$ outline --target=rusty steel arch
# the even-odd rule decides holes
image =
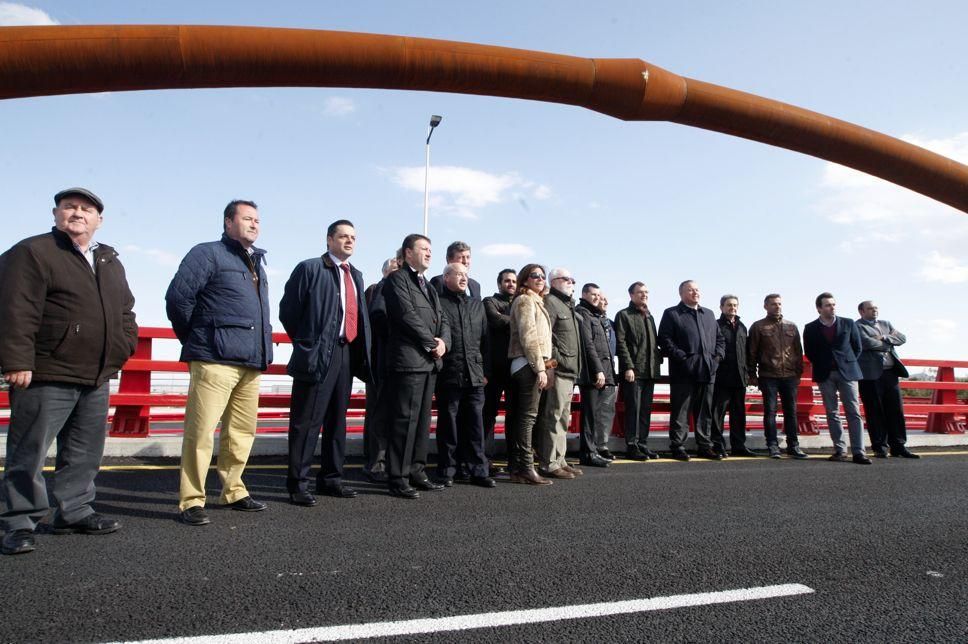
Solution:
[[[493,46],[397,36],[296,29],[216,26],[107,26],[0,27],[0,99],[105,91],[259,86],[268,87],[336,87],[419,90],[498,96],[577,105],[625,120],[663,120],[733,135],[829,160],[883,178],[968,213],[968,166],[879,132],[784,103],[681,76],[642,60],[584,58]]]

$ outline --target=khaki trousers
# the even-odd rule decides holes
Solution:
[[[534,442],[541,470],[552,472],[566,465],[567,434],[571,416],[571,404],[576,378],[556,375],[553,388],[543,391],[535,429]]]
[[[250,368],[193,361],[189,363],[190,383],[186,407],[180,478],[179,509],[183,511],[191,507],[205,505],[205,482],[212,457],[215,429],[221,419],[221,425],[217,470],[222,486],[220,503],[229,504],[249,496],[241,477],[255,438],[258,407],[260,370]]]

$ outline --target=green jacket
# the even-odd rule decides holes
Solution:
[[[559,362],[555,373],[572,378],[577,378],[581,371],[583,359],[581,355],[585,345],[582,335],[582,326],[577,317],[574,300],[553,289],[543,299],[551,322],[552,338],[552,353],[551,358]]]
[[[619,379],[624,381],[624,373],[629,369],[633,369],[638,380],[657,380],[660,375],[660,367],[663,359],[659,350],[655,322],[651,314],[644,317],[631,302],[628,307],[618,312],[615,320],[616,352],[619,363]]]

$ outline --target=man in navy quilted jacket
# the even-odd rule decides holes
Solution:
[[[259,234],[260,221],[256,203],[234,199],[224,209],[223,234],[220,240],[196,245],[184,258],[166,293],[167,314],[182,347],[180,360],[188,363],[191,379],[186,407],[179,494],[180,520],[188,525],[199,526],[211,522],[205,512],[205,481],[211,460],[216,426],[221,421],[217,471],[222,484],[221,502],[235,510],[253,512],[266,509],[266,504],[252,499],[241,478],[256,434],[260,375],[272,361],[272,344],[267,281],[264,266],[265,251],[253,246]]]

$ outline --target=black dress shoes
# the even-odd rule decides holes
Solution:
[[[709,460],[715,460],[717,461],[722,460],[722,456],[717,452],[711,449],[702,449],[697,451],[697,457]]]
[[[874,449],[874,458],[880,458],[884,459],[888,458],[889,454],[888,449]]]
[[[417,499],[421,496],[418,491],[410,486],[402,488],[392,487],[389,488],[389,493],[393,496],[410,500]]]
[[[353,498],[357,497],[357,491],[343,485],[337,485],[339,486],[327,487],[317,489],[317,493],[323,495],[339,498]]]
[[[231,503],[227,506],[233,510],[247,512],[256,512],[268,509],[266,503],[253,500],[250,495]]]
[[[605,468],[609,467],[611,461],[599,455],[594,454],[590,454],[580,458],[580,464],[583,466]]]
[[[374,483],[386,483],[388,479],[387,475],[385,471],[364,471],[365,477],[370,481]]]
[[[798,459],[806,459],[810,457],[798,446],[788,447],[786,450],[787,455],[793,458]]]
[[[690,457],[686,451],[682,449],[674,450],[671,454],[671,458],[681,461],[689,461]]]
[[[8,532],[4,535],[0,549],[3,555],[9,555],[22,554],[32,552],[36,548],[33,530],[25,529],[16,529]]]
[[[733,457],[757,457],[758,455],[756,452],[744,446],[740,448],[733,448],[730,452]]]
[[[894,457],[913,459],[919,459],[920,456],[910,451],[906,448],[902,448],[899,450],[895,450],[891,452],[891,456]]]
[[[182,511],[179,515],[179,520],[186,525],[197,526],[202,526],[210,523],[210,519],[202,506],[194,506]]]
[[[868,465],[872,464],[872,460],[863,454],[855,454],[852,458],[853,463],[857,464]]]
[[[648,459],[648,456],[639,449],[637,445],[628,445],[626,452],[626,459],[636,461],[644,461]]]
[[[316,498],[310,493],[306,491],[298,491],[300,492],[290,493],[289,498],[291,504],[299,506],[310,507],[315,506],[317,502]]]
[[[645,455],[648,459],[653,460],[660,458],[658,454],[652,450],[645,447],[639,447],[640,452]]]
[[[838,462],[847,462],[848,459],[844,452],[838,450],[833,453],[827,460]]]
[[[68,524],[55,521],[52,526],[53,533],[58,535],[76,533],[95,535],[106,534],[114,532],[120,528],[120,523],[116,520],[105,517],[96,513],[94,513],[77,522]]]
[[[435,491],[444,489],[444,484],[436,483],[427,478],[423,479],[410,479],[411,486],[417,490],[426,491]]]
[[[479,487],[490,488],[496,487],[496,483],[493,478],[487,477],[472,476],[469,481],[471,484]]]
[[[612,461],[616,459],[613,454],[607,449],[598,450],[598,456],[608,461]]]

